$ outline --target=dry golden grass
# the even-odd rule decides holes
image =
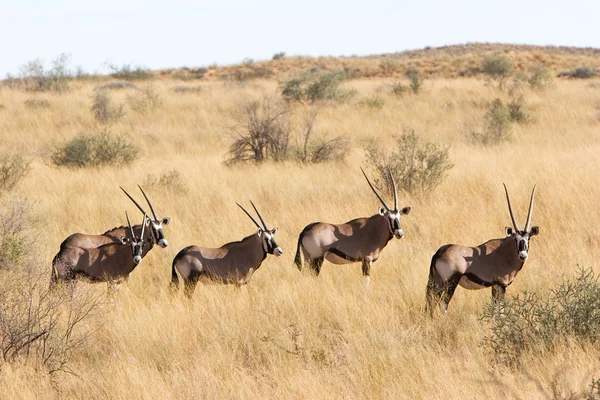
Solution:
[[[177,170],[188,189],[185,194],[154,188],[148,191],[159,214],[173,218],[165,231],[171,245],[166,249],[155,249],[147,256],[102,315],[103,326],[75,356],[70,366],[77,376],[61,375],[57,383],[26,365],[5,365],[0,372],[1,398],[162,399],[221,398],[438,398],[547,398],[555,390],[566,395],[588,387],[592,375],[600,370],[600,349],[565,343],[542,357],[526,356],[523,369],[514,370],[494,365],[482,342],[489,329],[479,318],[491,292],[458,289],[446,316],[428,320],[422,313],[430,256],[445,243],[477,244],[502,235],[510,221],[501,183],[506,182],[519,220],[524,220],[531,186],[539,184],[533,221],[542,231],[532,242],[529,260],[506,295],[511,296],[523,290],[544,290],[575,274],[577,264],[597,268],[600,257],[600,185],[600,123],[593,113],[600,91],[586,82],[561,82],[551,91],[525,93],[537,119],[532,125],[515,126],[514,141],[491,148],[476,147],[466,139],[468,121],[483,114],[482,102],[502,95],[477,80],[430,80],[424,94],[399,98],[378,91],[385,80],[350,82],[360,96],[348,104],[328,106],[320,113],[316,130],[333,135],[347,135],[353,140],[353,151],[346,163],[303,166],[293,163],[227,168],[222,163],[229,141],[226,128],[230,113],[241,97],[273,93],[277,84],[265,81],[241,86],[205,82],[200,94],[175,94],[169,89],[181,83],[166,80],[155,83],[163,107],[143,115],[130,110],[112,131],[130,135],[143,149],[143,158],[130,167],[72,170],[48,166],[43,157],[51,145],[81,132],[93,124],[89,108],[94,82],[82,83],[65,95],[34,95],[0,88],[0,151],[20,152],[35,158],[31,172],[14,195],[35,200],[37,214],[43,217],[38,256],[47,271],[61,241],[72,232],[99,233],[124,222],[124,210],[135,213],[134,207],[117,186],[133,190],[149,176]],[[357,168],[363,163],[363,139],[400,132],[404,125],[413,125],[425,140],[450,144],[454,166],[445,182],[425,200],[402,195],[399,203],[414,207],[402,223],[407,237],[390,242],[372,269],[371,291],[365,292],[359,265],[337,266],[325,263],[319,279],[300,272],[292,265],[298,234],[306,224],[316,221],[340,222],[375,213],[379,205]],[[234,203],[254,200],[270,225],[279,227],[278,240],[285,253],[279,259],[269,255],[246,288],[198,285],[192,304],[169,294],[171,260],[180,249],[191,244],[217,246],[253,233],[255,227]],[[357,106],[358,99],[378,94],[386,101],[381,110]],[[23,103],[31,97],[48,98],[51,108],[31,111]],[[112,93],[123,103],[128,90]]]

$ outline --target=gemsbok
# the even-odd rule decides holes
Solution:
[[[369,287],[371,263],[376,261],[379,257],[381,252],[393,237],[400,239],[405,236],[400,223],[401,215],[408,215],[412,207],[405,207],[401,210],[398,209],[398,201],[395,181],[390,171],[388,170],[394,193],[394,209],[389,207],[370,181],[365,172],[360,168],[371,188],[384,207],[379,209],[379,213],[367,218],[358,218],[342,224],[335,224],[320,222],[312,223],[306,226],[299,236],[296,255],[294,262],[300,271],[303,266],[303,259],[307,261],[310,267],[317,276],[320,272],[322,264],[325,259],[334,264],[342,264],[358,262],[362,262],[362,270],[366,286]]]
[[[140,235],[137,237],[126,214],[130,237],[122,236],[119,243],[110,243],[92,248],[87,248],[68,246],[62,248],[53,260],[50,288],[60,281],[65,282],[72,281],[80,277],[85,278],[91,282],[109,282],[109,287],[113,284],[117,284],[126,279],[153,246],[154,240],[152,236],[146,234],[144,221],[148,218],[145,214]]]
[[[274,239],[277,229],[269,229],[255,205],[251,203],[262,223],[262,227],[250,213],[243,208],[240,204],[236,203],[248,216],[258,228],[258,232],[250,235],[240,241],[228,243],[218,248],[211,248],[192,246],[182,249],[175,257],[172,264],[172,276],[171,287],[176,290],[179,284],[178,271],[184,282],[184,291],[188,298],[192,298],[197,283],[200,279],[205,283],[211,283],[234,284],[239,287],[249,282],[253,274],[259,267],[269,253],[279,257],[283,252]]]
[[[70,247],[93,248],[112,243],[121,243],[121,238],[127,235],[128,231],[128,226],[119,226],[107,231],[100,235],[96,235],[80,233],[74,233],[67,237],[60,245],[61,250],[66,247]],[[163,232],[163,225],[167,225],[170,219],[167,217],[159,220],[151,203],[142,188],[138,185],[152,212],[154,219],[148,218],[145,223],[132,226],[136,235],[140,234],[143,225],[151,225],[152,233],[157,244],[161,247],[165,248],[168,244]],[[135,201],[135,199],[121,187],[121,189],[138,208],[142,214],[147,215],[146,211]]]
[[[493,301],[503,301],[507,286],[511,284],[523,266],[528,257],[529,243],[531,237],[539,234],[539,226],[531,226],[531,222],[536,186],[534,186],[531,196],[526,223],[523,231],[519,228],[514,215],[506,185],[504,185],[509,212],[513,227],[506,227],[506,237],[502,239],[492,239],[476,247],[469,247],[461,245],[449,244],[440,247],[432,258],[426,292],[426,308],[431,316],[434,310],[434,306],[438,303],[443,312],[447,311],[448,305],[458,284],[466,289],[475,290],[492,286],[492,295]]]

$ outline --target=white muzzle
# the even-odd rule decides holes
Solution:
[[[134,256],[133,260],[136,265],[140,263],[141,263],[142,259],[142,257],[140,256]]]
[[[283,253],[282,249],[280,247],[276,247],[273,251],[273,254],[276,256],[281,256]]]

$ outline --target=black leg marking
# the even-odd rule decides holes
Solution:
[[[370,276],[370,274],[371,262],[367,261],[363,261],[362,264],[362,268],[363,276]]]
[[[316,258],[312,259],[309,263],[313,271],[316,275],[317,277],[320,273],[321,269],[324,259],[324,256],[323,256]]]
[[[494,304],[496,304],[504,301],[506,289],[506,286],[503,285],[498,283],[495,283],[492,287],[492,297]]]

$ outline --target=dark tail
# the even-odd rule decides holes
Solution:
[[[57,263],[61,252],[59,251],[54,257],[52,261],[51,272],[51,277],[50,281],[49,288],[53,288],[56,284],[58,282],[58,278]]]
[[[299,237],[297,247],[297,249],[294,261],[295,264],[300,271],[302,270],[302,259],[301,252],[302,240],[304,232],[302,232]]]
[[[436,284],[434,274],[434,270],[437,260],[441,257],[444,252],[450,245],[446,245],[441,247],[440,247],[431,259],[430,268],[426,291],[426,312],[431,316],[433,316],[434,306],[435,306],[436,298],[440,293],[440,289],[436,287]]]
[[[176,292],[179,288],[179,279],[176,270],[175,266],[178,259],[178,257],[175,257],[172,263],[172,278],[170,284],[170,288]]]

